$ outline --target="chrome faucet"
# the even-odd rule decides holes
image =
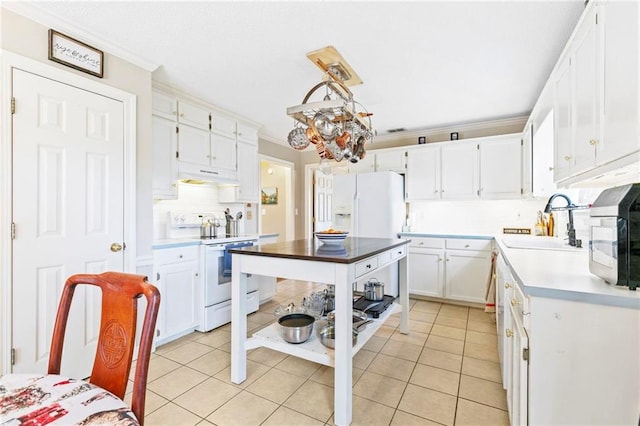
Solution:
[[[569,197],[565,195],[560,193],[556,193],[551,196],[548,201],[543,212],[548,213],[552,211],[566,210],[568,214],[569,223],[567,225],[568,237],[570,246],[577,246],[576,233],[573,221],[573,210],[589,208],[591,206],[580,206],[576,205],[571,201]],[[559,197],[563,198],[567,201],[567,205],[563,207],[552,207],[553,201]]]

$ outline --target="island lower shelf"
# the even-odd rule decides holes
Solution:
[[[280,337],[279,328],[279,324],[276,322],[253,334],[251,338],[247,339],[245,348],[247,350],[260,347],[264,347],[334,368],[335,359],[334,354],[334,350],[326,347],[319,340],[317,326],[321,319],[314,324],[314,329],[312,334],[306,342],[299,344],[292,344],[285,341]],[[390,316],[396,313],[402,312],[403,307],[399,303],[394,303],[377,318],[367,325],[365,329],[359,332],[357,343],[352,347],[352,356],[356,354],[378,330]]]

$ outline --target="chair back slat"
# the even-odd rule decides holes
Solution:
[[[144,421],[144,408],[147,376],[150,355],[160,300],[160,295],[156,287],[147,282],[145,276],[116,272],[106,272],[101,274],[77,274],[68,278],[64,286],[54,328],[48,370],[48,374],[59,374],[65,333],[71,304],[75,288],[79,285],[91,285],[99,287],[102,292],[102,305],[100,330],[92,372],[89,381],[123,399],[126,391],[134,351],[137,324],[138,302],[139,297],[143,296],[148,300],[140,338],[138,356],[136,363],[132,401],[132,410],[142,425]]]

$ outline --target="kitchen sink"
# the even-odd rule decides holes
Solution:
[[[562,238],[550,237],[528,237],[505,236],[500,238],[503,244],[510,248],[532,249],[547,250],[561,250],[572,251],[581,250],[584,249],[568,245],[568,241]]]

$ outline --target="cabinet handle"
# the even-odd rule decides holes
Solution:
[[[513,331],[509,329],[505,329],[505,333],[507,338],[509,338],[513,336],[514,335]]]
[[[438,190],[434,190],[434,193],[438,193]]]
[[[197,271],[195,274],[196,279],[198,276],[199,278],[199,274]]]
[[[511,301],[511,305],[515,307],[516,306],[520,303],[517,299],[513,298]]]
[[[441,262],[442,260],[442,258],[438,257],[438,260],[436,261]]]
[[[420,242],[419,245],[424,245],[424,242]]]
[[[367,264],[366,267],[367,269],[371,269],[372,267],[372,265],[371,264]]]
[[[511,288],[511,284],[507,282],[508,283],[505,283],[504,287],[506,288],[504,289],[508,289]]]
[[[592,138],[589,142],[590,145],[595,146],[598,142],[597,140],[593,139]]]
[[[465,244],[465,248],[469,248],[470,247],[469,244]]]
[[[450,262],[450,258],[446,258],[447,263],[449,260]]]
[[[172,111],[173,116],[174,115],[177,115],[177,111]]]
[[[566,161],[568,161],[572,158],[569,156],[565,156],[564,159]]]

